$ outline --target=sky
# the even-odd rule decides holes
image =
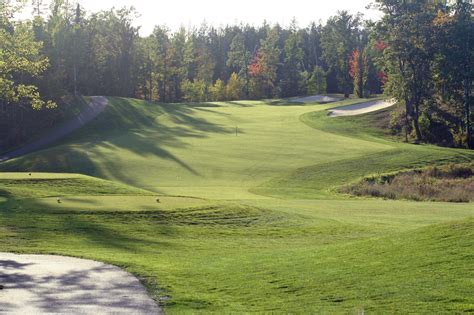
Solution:
[[[141,35],[148,35],[153,29],[155,25],[167,25],[170,29],[175,30],[182,26],[186,27],[199,26],[204,20],[210,25],[218,26],[229,24],[237,24],[241,22],[257,25],[262,24],[264,20],[270,23],[279,23],[287,26],[295,17],[301,26],[305,26],[314,21],[325,20],[340,10],[346,10],[353,13],[362,12],[366,18],[376,19],[381,15],[375,10],[365,8],[374,0],[234,0],[230,1],[220,0],[72,0],[78,1],[89,11],[95,12],[113,7],[134,6],[140,15],[137,19],[136,26],[141,26]]]

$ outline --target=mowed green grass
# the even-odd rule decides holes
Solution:
[[[179,104],[157,106],[145,102],[112,99],[112,108],[81,135],[77,135],[64,144],[3,165],[0,169],[18,171],[30,170],[48,172],[68,172],[86,174],[124,183],[165,194],[194,196],[216,199],[246,199],[262,198],[248,191],[253,188],[279,175],[285,175],[300,167],[349,159],[391,149],[389,145],[354,139],[316,130],[300,122],[300,116],[307,112],[325,109],[323,105],[303,106],[270,106],[262,102],[234,102],[196,107]]]
[[[474,272],[472,265],[474,254],[474,207],[470,204],[425,203],[355,198],[336,194],[333,188],[367,175],[431,164],[472,161],[472,152],[391,142],[370,125],[379,114],[331,119],[326,116],[325,109],[340,104],[276,106],[271,102],[242,102],[190,105],[159,105],[133,100],[113,98],[107,111],[90,126],[52,148],[0,165],[3,171],[34,172],[17,174],[7,173],[0,175],[0,251],[62,254],[99,260],[121,266],[141,278],[154,298],[162,303],[167,313],[239,313],[246,312],[269,313],[450,313],[469,312],[474,309]],[[100,179],[70,173],[80,173],[104,178]],[[42,174],[41,172],[65,172],[69,174]]]

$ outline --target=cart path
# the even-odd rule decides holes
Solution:
[[[137,278],[117,267],[94,261],[61,256],[41,255],[20,255],[5,253],[0,253],[0,285],[4,287],[0,291],[0,314],[50,314],[54,313],[69,314],[162,314],[161,310],[148,295],[145,289]]]

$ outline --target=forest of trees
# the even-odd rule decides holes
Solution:
[[[15,14],[24,7],[25,1],[0,0],[0,135],[5,146],[20,142],[41,126],[32,127],[32,121],[50,124],[57,118],[61,107],[74,97],[82,95],[106,95],[139,98],[159,102],[194,102],[268,98],[331,93],[364,97],[383,92],[398,99],[401,105],[392,115],[391,127],[395,131],[406,135],[407,140],[426,141],[452,146],[466,147],[471,141],[470,93],[472,86],[474,49],[472,44],[474,32],[472,5],[469,0],[458,0],[449,2],[425,0],[376,0],[374,5],[385,14],[379,22],[365,21],[362,16],[340,11],[323,24],[313,23],[307,27],[299,27],[296,20],[287,27],[265,23],[261,26],[233,25],[218,28],[204,24],[194,29],[182,29],[172,32],[165,26],[157,26],[150,36],[139,37],[139,29],[133,25],[137,13],[131,8],[114,9],[90,14],[84,8],[68,0],[32,1],[34,9],[30,21],[15,21]]]

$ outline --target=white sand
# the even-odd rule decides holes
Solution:
[[[18,255],[6,253],[0,253],[0,284],[4,287],[0,292],[0,314],[7,314],[138,314],[162,314],[161,310],[147,294],[146,290],[134,276],[116,267],[93,261],[59,256],[33,255]]]
[[[327,103],[336,102],[341,100],[344,98],[339,98],[335,97],[320,95],[314,95],[316,96],[311,96],[296,98],[291,98],[290,101],[303,103],[307,104],[314,103]]]
[[[329,117],[352,116],[359,115],[376,111],[390,107],[396,104],[396,101],[392,100],[379,100],[373,101],[352,105],[339,107],[329,110]]]

